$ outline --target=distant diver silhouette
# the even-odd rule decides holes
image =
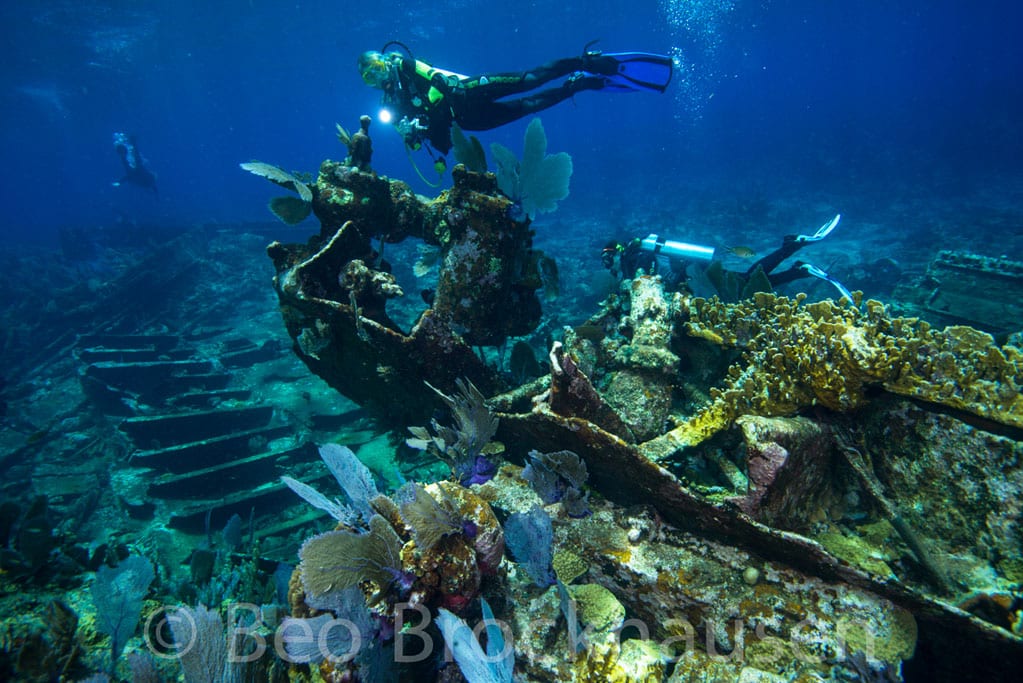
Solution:
[[[125,170],[124,176],[118,181],[112,182],[113,186],[118,187],[125,183],[129,183],[145,189],[151,189],[154,194],[158,194],[156,183],[156,176],[149,168],[147,162],[138,150],[135,136],[117,132],[113,137],[115,149],[120,157]]]

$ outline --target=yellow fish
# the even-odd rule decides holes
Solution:
[[[746,246],[733,246],[729,247],[725,247],[725,251],[726,251],[740,258],[747,259],[756,256],[756,251],[750,247]]]

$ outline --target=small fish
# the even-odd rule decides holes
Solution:
[[[422,244],[417,244],[418,257],[413,266],[414,275],[418,278],[426,277],[436,266],[440,262],[441,251],[439,247]]]
[[[746,246],[732,246],[728,247],[724,250],[740,258],[747,259],[756,256],[756,251],[750,247]]]
[[[29,435],[26,440],[26,445],[35,445],[43,441],[47,437],[49,433],[49,428],[39,430]]]
[[[574,330],[577,336],[584,339],[588,339],[594,342],[599,342],[607,335],[605,330],[601,325],[583,324],[575,326]]]

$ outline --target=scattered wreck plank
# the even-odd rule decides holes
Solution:
[[[119,425],[119,429],[130,437],[137,446],[145,448],[155,443],[166,446],[190,443],[264,426],[269,423],[273,415],[273,407],[268,405],[189,412],[185,413],[132,417],[126,419]]]
[[[132,455],[132,463],[140,466],[180,473],[251,455],[251,443],[264,440],[268,441],[292,434],[291,426],[273,426],[236,432],[227,435],[156,449],[137,451]]]

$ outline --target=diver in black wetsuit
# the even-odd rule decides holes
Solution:
[[[635,238],[625,245],[616,241],[609,242],[603,249],[601,256],[603,265],[614,274],[620,273],[626,279],[632,279],[641,268],[647,273],[660,275],[667,288],[676,288],[686,282],[688,266],[692,264],[710,264],[714,261],[715,248],[664,239],[654,233],[643,239]],[[840,283],[817,266],[798,260],[790,267],[780,272],[773,272],[780,264],[808,244],[822,240],[837,226],[841,218],[840,213],[823,225],[812,235],[786,235],[781,246],[755,262],[743,275],[731,274],[748,281],[761,271],[772,288],[806,277],[816,277],[832,284],[843,296],[853,300],[851,293]]]
[[[637,52],[608,54],[586,50],[579,56],[560,59],[523,72],[499,73],[466,76],[434,67],[412,57],[410,51],[398,42],[391,42],[381,51],[368,51],[360,55],[358,62],[361,75],[367,84],[384,91],[383,102],[397,120],[396,125],[409,149],[417,150],[428,144],[440,155],[446,155],[452,146],[451,127],[455,122],[464,130],[476,131],[495,128],[550,107],[584,90],[649,91],[664,92],[672,76],[672,59],[667,56]],[[390,44],[403,47],[409,56],[396,52],[385,53]],[[560,78],[566,79],[558,85],[538,90],[542,86]],[[443,169],[443,159],[430,153],[436,163]],[[505,99],[513,95],[523,95],[519,98]]]
[[[112,183],[115,188],[125,183],[129,183],[143,188],[152,190],[154,194],[158,194],[156,183],[156,176],[149,168],[147,162],[138,150],[135,136],[130,136],[124,133],[116,132],[113,137],[115,149],[121,159],[125,172],[124,176],[118,181]]]

